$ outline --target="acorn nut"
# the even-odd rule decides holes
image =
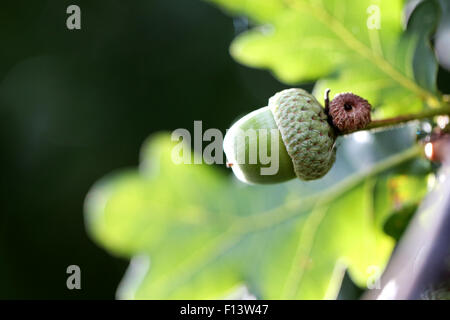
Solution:
[[[335,161],[336,155],[335,141],[337,136],[333,127],[329,122],[328,116],[323,108],[313,95],[301,89],[293,88],[281,91],[270,98],[268,106],[252,112],[235,123],[226,134],[224,141],[224,150],[231,167],[236,176],[241,180],[248,183],[263,184],[278,183],[297,177],[302,180],[313,180],[323,177],[330,169]]]

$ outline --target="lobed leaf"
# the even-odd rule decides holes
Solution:
[[[247,15],[257,24],[255,28],[241,34],[233,41],[230,51],[237,61],[252,67],[269,69],[281,80],[289,84],[319,80],[313,93],[321,100],[326,87],[334,93],[350,91],[364,97],[370,101],[376,110],[375,117],[383,117],[419,111],[428,105],[433,107],[437,105],[439,97],[436,87],[437,62],[430,47],[429,38],[438,20],[439,12],[436,3],[432,0],[425,1],[413,15],[408,25],[408,31],[404,32],[402,25],[403,13],[403,0],[383,0],[379,1],[363,0],[287,0],[271,1],[272,9],[270,19],[263,14],[264,8],[259,6],[260,1],[244,1],[212,0],[216,3],[232,12]]]
[[[320,191],[302,191],[312,184],[289,183],[266,187],[245,186],[206,165],[176,165],[171,160],[171,152],[174,144],[168,135],[161,134],[153,137],[144,145],[140,169],[124,170],[104,178],[93,187],[86,199],[85,214],[88,230],[95,240],[114,254],[137,259],[142,266],[149,262],[150,267],[139,268],[133,263],[128,274],[119,290],[121,298],[178,299],[200,299],[225,298],[244,285],[257,298],[276,299],[282,298],[309,299],[332,298],[337,296],[343,273],[347,268],[356,283],[364,287],[374,269],[383,270],[394,245],[394,240],[383,232],[383,224],[392,212],[396,201],[389,190],[389,180],[398,172],[396,168],[415,158],[418,148],[407,149],[361,170],[333,186],[324,181],[318,183]],[[424,174],[418,174],[416,179],[424,179]],[[338,171],[344,162],[337,161]],[[136,283],[136,270],[141,270]]]

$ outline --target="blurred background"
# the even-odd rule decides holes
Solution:
[[[264,105],[271,93],[285,88],[267,72],[245,68],[234,62],[228,53],[228,47],[236,32],[246,29],[245,20],[233,20],[211,5],[199,0],[109,1],[3,1],[0,5],[0,133],[3,172],[1,182],[2,207],[0,217],[0,299],[33,298],[101,299],[114,298],[115,290],[129,262],[111,256],[91,242],[85,231],[82,211],[85,195],[94,182],[114,169],[137,165],[138,152],[145,138],[153,132],[181,128],[193,129],[193,120],[203,120],[204,126],[225,130],[237,116]],[[66,267],[72,264],[80,265],[82,273],[82,290],[66,290]],[[66,9],[72,3],[81,7],[82,30],[66,29]]]
[[[0,214],[0,299],[92,299],[112,299],[129,262],[113,257],[93,243],[86,234],[83,218],[83,202],[88,190],[99,178],[116,169],[138,164],[138,152],[143,142],[152,132],[182,128],[193,129],[193,120],[203,120],[203,127],[225,129],[239,116],[264,105],[272,93],[286,88],[268,72],[244,67],[233,61],[228,52],[231,40],[249,26],[244,18],[232,19],[210,4],[198,0],[86,1],[29,1],[3,1],[0,5],[0,129],[2,178],[1,183],[2,208]],[[66,267],[73,264],[80,265],[82,273],[82,290],[66,290]],[[81,7],[82,30],[66,29],[66,9],[71,3]],[[439,84],[442,91],[449,92],[449,73],[440,69]],[[309,91],[313,84],[302,84]]]

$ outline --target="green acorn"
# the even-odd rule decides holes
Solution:
[[[330,125],[325,110],[313,96],[304,90],[295,88],[281,91],[269,99],[269,105],[250,113],[235,123],[226,134],[224,141],[224,149],[228,162],[236,176],[241,180],[248,183],[264,184],[277,183],[289,180],[296,177],[302,180],[313,180],[323,177],[330,169],[335,161],[336,155],[335,143],[336,139],[335,129]],[[262,148],[268,152],[261,152]],[[269,157],[271,162],[267,163]]]

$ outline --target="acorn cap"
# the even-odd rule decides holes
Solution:
[[[328,118],[319,102],[310,94],[304,90],[295,88],[281,91],[269,99],[269,107],[273,114],[276,123],[287,151],[293,163],[294,170],[297,177],[303,180],[311,180],[323,177],[330,169],[335,161],[336,155],[336,148],[334,148],[336,137],[334,130],[328,122]]]

